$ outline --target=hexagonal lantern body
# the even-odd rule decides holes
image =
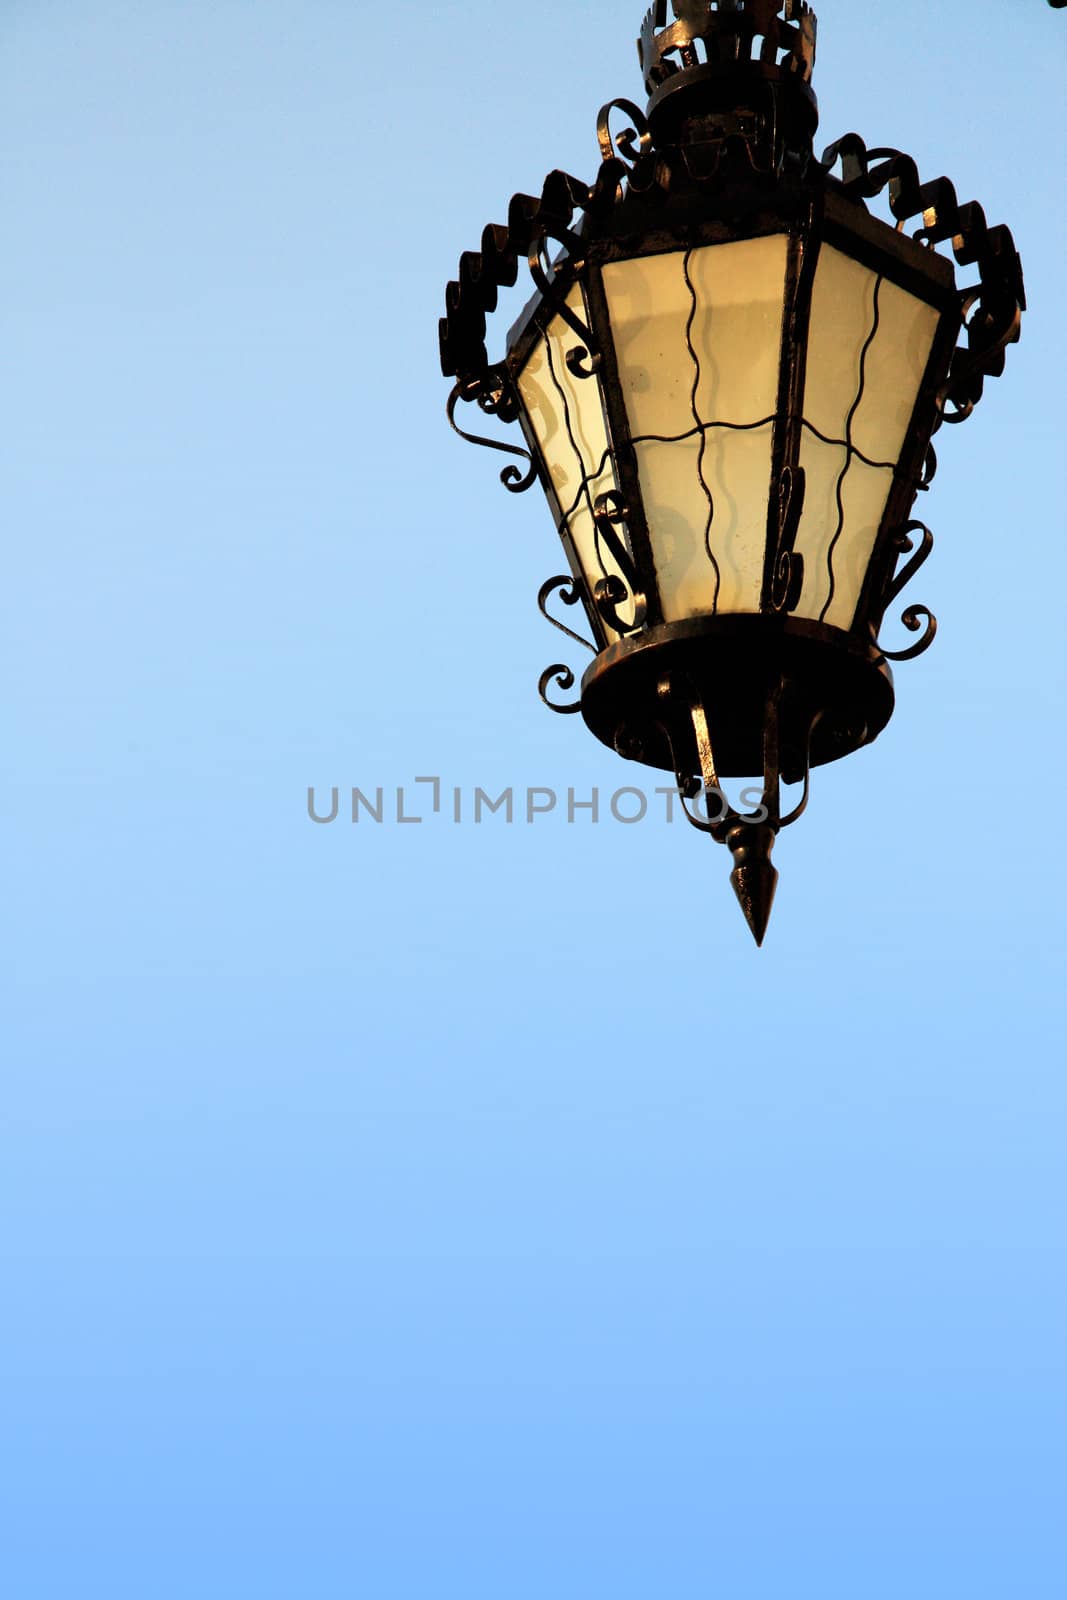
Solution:
[[[900,530],[914,498],[959,329],[959,302],[949,263],[832,192],[779,187],[739,223],[735,191],[716,188],[704,216],[671,226],[661,215],[638,233],[583,238],[579,258],[561,258],[511,336],[508,363],[522,422],[600,653],[585,685],[583,711],[600,738],[654,764],[674,768],[674,757],[655,727],[664,716],[654,691],[674,662],[687,674],[733,681],[734,693],[711,685],[721,776],[755,773],[761,764],[763,725],[757,706],[766,673],[753,670],[753,654],[769,662],[786,641],[820,683],[821,718],[812,760],[827,760],[875,736],[892,708],[890,677],[872,644]],[[825,687],[837,678],[841,693],[827,705]],[[629,230],[638,205],[622,214]]]
[[[690,0],[669,24],[663,0],[646,17],[640,48],[651,98],[646,115],[629,101],[612,101],[597,122],[603,166],[593,187],[554,172],[539,199],[513,199],[507,229],[486,229],[481,255],[464,257],[442,329],[443,367],[458,377],[449,408],[462,398],[523,427],[532,466],[501,474],[512,489],[541,482],[570,568],[541,591],[584,608],[596,649],[577,704],[591,730],[623,755],[676,772],[683,794],[703,784],[706,814],[689,820],[731,845],[735,887],[757,939],[762,937],[775,877],[768,860],[774,835],[804,807],[808,770],[874,739],[894,707],[889,661],[919,654],[937,626],[924,606],[908,606],[902,620],[920,639],[895,653],[877,643],[883,613],[931,548],[930,534],[909,513],[934,472],[931,436],[942,421],[966,417],[1018,330],[1022,277],[1008,230],[987,228],[980,207],[960,206],[946,181],[921,186],[912,162],[895,151],[870,151],[852,134],[814,161],[814,18],[803,0]],[[483,352],[484,314],[525,257],[537,291],[510,334],[505,360],[491,365]],[[710,805],[720,777],[761,774],[764,800],[753,817]],[[945,238],[979,281],[961,291],[950,261],[932,247]],[[559,663],[542,676],[542,695],[572,685],[571,671]],[[779,781],[804,782],[801,804],[782,816]],[[864,201],[887,188],[895,226],[870,214]]]

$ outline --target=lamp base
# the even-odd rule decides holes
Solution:
[[[781,775],[786,782],[798,781],[807,767],[832,762],[873,741],[891,717],[894,701],[891,670],[876,646],[827,625],[779,615],[724,614],[655,626],[623,639],[597,655],[582,679],[581,711],[586,724],[599,739],[625,757],[672,772],[681,753],[695,748],[688,708],[695,694],[707,709],[718,774],[724,777],[743,777],[763,771],[763,735],[769,682],[782,682],[792,711],[781,727]]]

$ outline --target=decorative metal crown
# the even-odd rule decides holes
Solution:
[[[798,75],[801,82],[810,83],[815,58],[817,20],[806,0],[671,0],[676,21],[667,23],[667,0],[656,0],[645,18],[638,44],[639,59],[649,95],[675,74],[703,64],[696,42],[703,44],[703,58],[709,65],[731,65],[752,59]]]

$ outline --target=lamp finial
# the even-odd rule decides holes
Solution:
[[[769,823],[755,824],[742,821],[730,829],[726,841],[735,862],[730,881],[757,946],[761,946],[768,924],[779,874],[770,860],[776,832]]]

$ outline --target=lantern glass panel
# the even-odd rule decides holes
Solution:
[[[846,628],[851,626],[939,322],[938,310],[835,248],[823,244],[815,271],[807,349],[803,431],[799,460],[806,477],[805,501],[794,548],[804,557],[804,584],[795,615]]]
[[[757,612],[763,576],[774,420],[778,390],[788,238],[778,235],[612,262],[603,268],[603,282],[627,418],[634,446],[664,620],[675,621],[710,612]]]
[[[622,575],[594,525],[593,509],[597,496],[616,487],[598,381],[591,377],[581,378],[569,371],[565,356],[580,343],[573,329],[558,315],[535,343],[518,377],[519,393],[558,504],[557,526],[571,562],[581,573],[591,596],[599,579]],[[583,320],[586,315],[580,285],[572,285],[566,304]],[[600,624],[610,641],[619,637],[601,618]],[[625,621],[632,615],[624,604],[618,610]]]

